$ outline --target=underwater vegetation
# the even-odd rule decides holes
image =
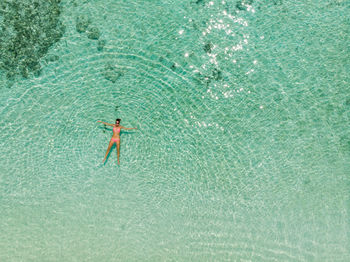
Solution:
[[[106,44],[106,40],[99,40],[98,43],[97,49],[98,51],[102,51],[104,47]]]
[[[76,31],[79,33],[85,33],[87,30],[91,22],[88,16],[84,15],[81,15],[76,18]]]
[[[86,33],[88,38],[94,40],[98,40],[101,34],[99,29],[96,27],[90,25],[91,23],[91,21],[89,17],[85,15],[81,15],[77,17],[76,22],[76,31],[80,33]]]
[[[97,43],[97,50],[99,51],[103,51],[104,47],[106,44],[106,40],[104,40],[100,39],[101,34],[100,30],[96,27],[91,25],[91,19],[86,15],[78,15],[76,19],[76,31],[81,34],[86,33],[87,37],[92,40],[98,40]]]
[[[252,5],[253,1],[254,0],[238,0],[240,1],[236,2],[236,8],[242,11],[246,11],[247,10],[247,6]]]
[[[100,53],[104,48],[106,44],[106,40],[100,39],[101,34],[100,30],[96,27],[91,25],[92,23],[90,17],[84,14],[83,14],[76,17],[76,31],[80,34],[86,34],[89,39],[93,40],[97,40],[97,49]],[[124,74],[120,71],[114,66],[110,64],[107,64],[101,72],[105,79],[110,81],[114,83]]]
[[[0,7],[0,70],[5,70],[7,79],[12,79],[19,75],[23,77],[28,78],[30,74],[39,75],[41,70],[40,59],[46,55],[50,47],[60,40],[65,31],[65,27],[60,20],[61,9],[60,0],[0,0]]]
[[[102,73],[105,78],[113,83],[114,83],[124,74],[119,69],[114,66],[110,64],[106,64],[104,69]]]
[[[96,40],[98,40],[100,36],[100,32],[98,28],[94,27],[90,28],[89,29],[87,32],[87,35],[89,39]]]
[[[205,52],[210,54],[212,52],[213,44],[212,43],[209,43],[205,44],[203,48]]]

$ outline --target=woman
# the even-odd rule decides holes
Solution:
[[[108,155],[110,150],[114,143],[116,143],[117,151],[118,166],[120,163],[119,164],[120,148],[120,133],[121,129],[129,130],[136,129],[138,128],[126,128],[120,125],[120,123],[121,119],[116,119],[116,123],[114,124],[110,124],[105,122],[99,121],[96,122],[100,122],[106,125],[113,126],[113,135],[109,143],[106,154],[104,158],[103,163],[104,163]]]

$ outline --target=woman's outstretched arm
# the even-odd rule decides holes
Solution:
[[[115,125],[108,123],[101,121],[96,121],[104,124],[106,125],[113,126]]]
[[[129,130],[136,129],[138,128],[128,128],[121,126],[122,129]]]

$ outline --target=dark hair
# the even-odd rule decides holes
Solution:
[[[116,123],[117,121],[121,122],[121,119],[117,118],[119,119],[116,119]]]

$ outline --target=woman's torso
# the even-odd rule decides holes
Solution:
[[[113,136],[114,138],[118,138],[120,134],[121,128],[120,126],[115,126],[114,124],[113,131]]]

